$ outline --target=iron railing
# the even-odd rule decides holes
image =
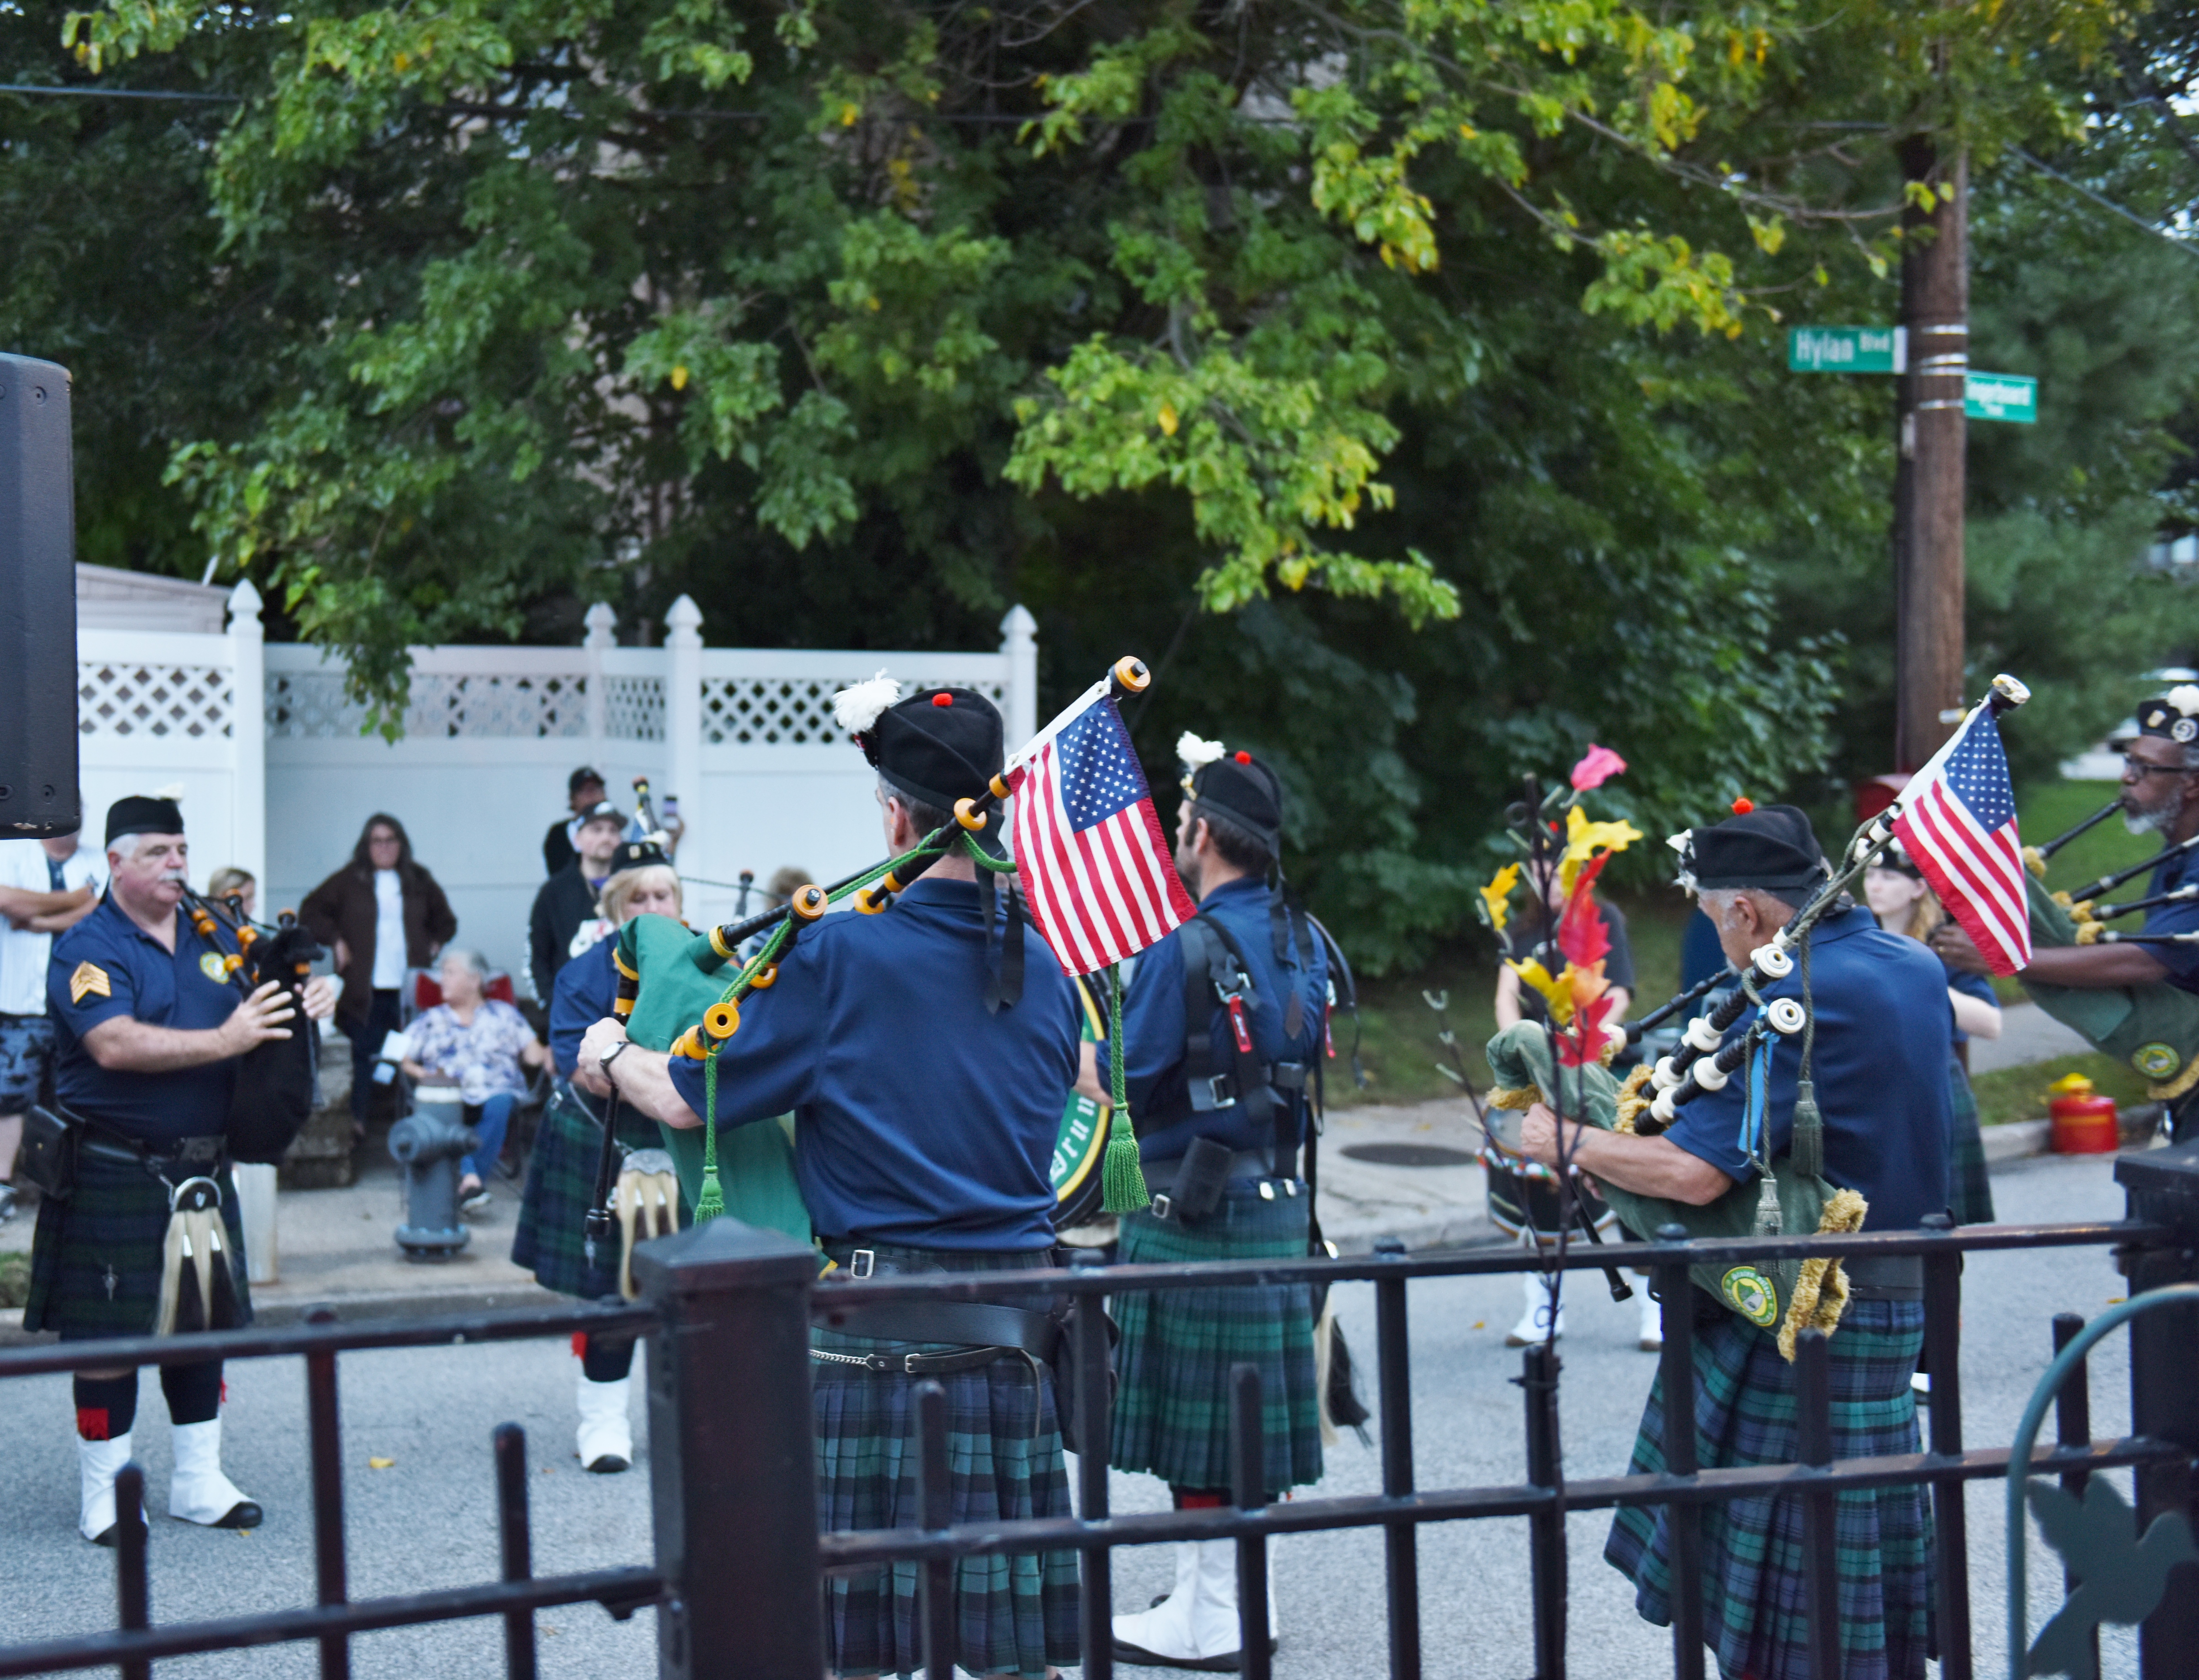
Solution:
[[[1963,1255],[2015,1248],[2114,1246],[2134,1293],[2199,1278],[2199,1146],[2123,1158],[2116,1170],[2131,1202],[2126,1220],[1731,1241],[1664,1241],[1569,1251],[1568,1269],[1624,1265],[1652,1270],[1665,1305],[1665,1474],[1572,1478],[1564,1473],[1557,1403],[1560,1359],[1547,1346],[1522,1354],[1526,1479],[1514,1484],[1428,1490],[1414,1481],[1406,1294],[1416,1279],[1519,1272],[1544,1263],[1514,1248],[1408,1254],[1394,1243],[1364,1258],[1170,1266],[1076,1266],[1012,1283],[1020,1298],[1041,1289],[1088,1302],[1134,1292],[1251,1281],[1374,1285],[1382,1492],[1262,1503],[1258,1379],[1248,1367],[1233,1377],[1233,1507],[1111,1515],[1104,1454],[1080,1460],[1078,1516],[955,1526],[948,1519],[944,1397],[919,1391],[919,1522],[893,1531],[820,1533],[816,1525],[808,1334],[850,1309],[901,1302],[977,1299],[1009,1286],[998,1273],[817,1282],[812,1250],[725,1219],[639,1250],[642,1304],[66,1345],[0,1351],[0,1378],[122,1364],[291,1356],[307,1361],[318,1603],[285,1612],[153,1625],[142,1525],[128,1521],[118,1555],[119,1621],[111,1632],[0,1648],[0,1677],[113,1665],[138,1677],[161,1656],[316,1639],[324,1677],[348,1675],[350,1635],[374,1629],[491,1614],[505,1619],[507,1672],[533,1677],[534,1610],[589,1600],[621,1616],[656,1606],[662,1676],[814,1680],[823,1669],[822,1578],[906,1561],[919,1565],[929,1675],[950,1675],[952,1564],[965,1557],[1071,1548],[1082,1556],[1084,1675],[1111,1680],[1110,1563],[1115,1547],[1227,1537],[1237,1542],[1246,1675],[1268,1680],[1264,1549],[1272,1536],[1356,1527],[1384,1531],[1391,1680],[1417,1680],[1421,1670],[1418,1530],[1424,1523],[1524,1515],[1530,1529],[1534,1674],[1557,1680],[1566,1671],[1566,1521],[1571,1513],[1661,1503],[1672,1515],[1674,1674],[1697,1680],[1705,1669],[1699,1514],[1710,1503],[1778,1494],[1805,1500],[1813,1671],[1840,1673],[1831,1515],[1840,1490],[1907,1484],[1933,1490],[1939,1647],[1945,1680],[1971,1680],[1970,1585],[1962,1484],[2007,1473],[2009,1450],[1964,1445],[1959,1339]],[[510,1424],[495,1432],[504,1579],[470,1587],[355,1601],[347,1595],[336,1359],[347,1350],[571,1334],[647,1333],[655,1565],[536,1578],[529,1568],[522,1434]],[[1922,1452],[1835,1461],[1823,1338],[1805,1336],[1797,1356],[1799,1447],[1797,1463],[1702,1470],[1694,1461],[1690,1266],[1819,1255],[1922,1257],[1927,1361],[1934,1385]],[[2071,1481],[2110,1467],[2134,1468],[2140,1528],[2164,1512],[2190,1512],[2199,1445],[2199,1308],[2151,1313],[2132,1325],[2132,1435],[2093,1442],[2082,1378],[2063,1391],[2057,1445],[2033,1454],[2031,1468]],[[2144,1680],[2199,1680],[2199,1569],[2182,1565],[2139,1634]],[[1108,1402],[1103,1317],[1076,1310],[1082,1416],[1104,1416]],[[2065,1315],[2052,1328],[2057,1349],[2077,1327]]]

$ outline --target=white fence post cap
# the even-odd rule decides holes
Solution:
[[[672,604],[667,614],[666,621],[668,628],[674,633],[697,633],[703,621],[703,615],[690,596],[683,593]]]
[[[589,608],[584,617],[586,631],[583,646],[598,648],[615,646],[615,633],[616,614],[608,603],[598,602]]]
[[[263,630],[260,617],[264,599],[248,579],[241,579],[229,593],[226,603],[229,616],[229,627],[232,633],[248,624],[254,632]]]

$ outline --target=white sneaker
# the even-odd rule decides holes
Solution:
[[[1506,1336],[1507,1347],[1523,1347],[1557,1340],[1565,1333],[1562,1304],[1554,1316],[1550,1308],[1551,1291],[1543,1273],[1531,1272],[1521,1275],[1525,1307],[1522,1318]]]
[[[221,1420],[218,1418],[199,1423],[172,1426],[174,1470],[171,1483],[170,1514],[173,1518],[203,1525],[230,1529],[248,1529],[258,1526],[264,1519],[260,1506],[243,1494],[223,1473],[220,1464]]]
[[[1637,1280],[1634,1285],[1639,1303],[1639,1350],[1647,1352],[1659,1352],[1663,1347],[1661,1304],[1650,1295],[1648,1279]]]
[[[579,1419],[575,1449],[584,1469],[598,1473],[614,1473],[629,1469],[634,1455],[628,1409],[632,1375],[610,1382],[592,1382],[582,1373],[579,1380],[577,1399]]]
[[[80,1479],[80,1531],[85,1538],[99,1545],[114,1546],[118,1519],[115,1484],[120,1471],[131,1456],[131,1435],[127,1432],[108,1440],[91,1441],[78,1438]]]
[[[1234,1541],[1219,1540],[1178,1544],[1178,1586],[1167,1600],[1146,1612],[1112,1619],[1115,1660],[1121,1663],[1231,1672],[1241,1667],[1241,1629],[1238,1614]],[[1268,1584],[1271,1655],[1276,1647],[1272,1548]]]

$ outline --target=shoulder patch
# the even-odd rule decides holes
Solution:
[[[228,973],[222,956],[213,952],[201,954],[198,960],[200,970],[207,978],[219,984],[227,982]]]
[[[111,980],[107,971],[87,960],[79,963],[71,976],[69,984],[72,1003],[81,1004],[86,996],[95,995],[103,997],[112,997]]]

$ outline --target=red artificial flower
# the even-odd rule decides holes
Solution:
[[[1571,773],[1571,785],[1578,791],[1584,791],[1599,787],[1612,776],[1625,773],[1628,767],[1624,760],[1613,750],[1592,744],[1587,754],[1576,764]]]

